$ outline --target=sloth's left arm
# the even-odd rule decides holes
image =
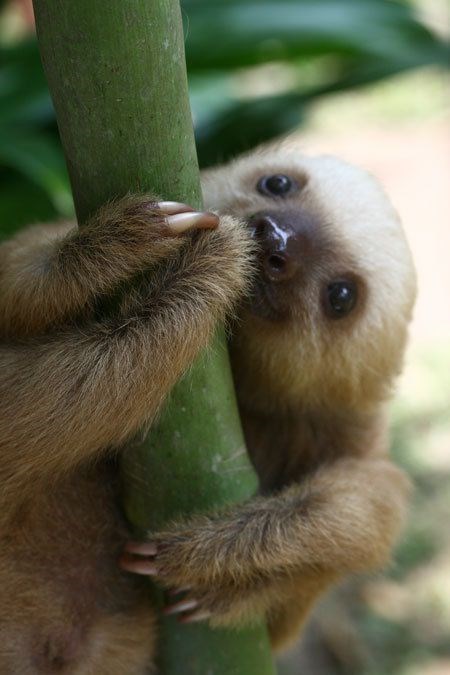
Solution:
[[[405,475],[386,458],[357,459],[347,458],[322,467],[302,483],[293,485],[270,497],[259,497],[216,516],[199,517],[153,536],[146,543],[130,543],[120,562],[125,569],[154,577],[166,587],[188,592],[179,602],[173,602],[168,611],[180,613],[185,621],[207,618],[218,624],[231,623],[258,614],[272,615],[276,624],[277,608],[299,596],[296,591],[303,587],[304,603],[310,604],[313,598],[307,591],[308,579],[313,584],[313,597],[332,580],[346,573],[379,567],[388,559],[392,545],[404,519],[409,483]]]

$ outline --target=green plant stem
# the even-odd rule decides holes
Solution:
[[[99,0],[34,0],[40,50],[56,112],[70,177],[78,219],[81,224],[105,201],[129,192],[150,191],[170,199],[188,202],[199,208],[201,204],[198,169],[187,90],[183,34],[178,0],[110,0],[106,3]],[[242,499],[254,492],[256,480],[247,458],[238,419],[224,338],[220,336],[215,344],[176,388],[158,426],[141,446],[130,449],[123,458],[124,504],[130,520],[139,532],[163,525],[167,520]],[[206,625],[181,626],[172,619],[161,619],[160,660],[161,673],[191,675],[271,675],[273,669],[266,630],[262,625],[243,630],[212,630]]]

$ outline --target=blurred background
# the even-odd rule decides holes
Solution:
[[[333,153],[366,167],[382,181],[402,217],[418,268],[420,291],[404,373],[393,409],[392,455],[412,474],[416,487],[408,528],[390,568],[383,574],[351,580],[329,596],[317,608],[300,643],[279,661],[279,675],[450,675],[450,135],[449,43],[450,17],[448,0],[182,0],[192,106],[201,165],[207,166],[281,134],[293,133],[306,152]],[[71,215],[74,211],[51,103],[38,56],[30,0],[0,0],[0,230],[3,237],[25,223]]]

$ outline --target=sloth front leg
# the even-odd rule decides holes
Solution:
[[[293,597],[292,579],[298,586],[314,579],[314,595],[332,579],[351,572],[379,567],[388,559],[393,542],[402,524],[409,484],[404,474],[386,459],[343,459],[322,468],[301,484],[294,485],[273,496],[257,498],[220,515],[199,517],[152,536],[148,542],[129,544],[120,562],[126,570],[150,575],[168,588],[189,589],[187,595],[176,608],[186,620],[208,617],[215,623],[233,623],[262,613],[267,616],[282,604],[290,603]],[[307,592],[304,601],[308,606],[312,601]]]
[[[126,298],[104,318],[71,324],[34,339],[0,344],[0,366],[2,373],[0,384],[0,480],[6,505],[9,494],[20,494],[35,487],[40,477],[44,485],[86,461],[95,459],[108,448],[121,447],[128,438],[153,420],[169,391],[212,337],[217,321],[222,320],[248,284],[250,238],[244,227],[231,218],[222,218],[217,230],[173,236],[173,221],[169,222],[149,222],[146,227],[155,229],[153,250],[171,254],[143,276],[145,283],[136,291],[132,288],[125,292]],[[190,227],[215,227],[210,214],[183,214],[184,220],[175,223],[177,232]],[[189,225],[185,220],[192,215],[194,222]]]
[[[148,195],[132,195],[106,204],[81,228],[68,224],[39,225],[27,228],[0,246],[0,334],[8,338],[39,334],[89,311],[98,297],[111,293],[122,283],[178,251],[183,244],[182,238],[176,236],[193,227],[214,227],[218,221],[216,216],[196,213],[190,206],[173,202],[160,202]]]

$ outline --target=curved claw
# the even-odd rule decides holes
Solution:
[[[170,615],[184,612],[198,608],[200,602],[194,598],[187,598],[167,606],[163,610],[164,615]]]
[[[195,210],[194,208],[187,204],[174,201],[161,201],[156,204],[157,208],[159,208],[164,214],[169,215],[186,212],[194,212]]]
[[[195,212],[183,213],[178,213],[167,217],[166,222],[171,231],[175,234],[183,233],[195,229],[215,229],[219,223],[219,218],[216,214],[209,212]]]
[[[172,598],[173,597],[186,593],[192,590],[192,586],[183,586],[185,587],[173,588],[172,588],[167,591],[167,595]]]
[[[177,619],[179,623],[186,624],[193,623],[209,619],[213,616],[212,612],[205,610],[199,609],[198,611],[190,612],[179,617]]]
[[[154,556],[158,553],[158,548],[156,542],[128,541],[125,546],[124,550],[129,553],[136,555],[145,556]]]
[[[137,558],[124,552],[119,559],[119,566],[126,571],[138,574],[152,576],[157,576],[159,573],[159,569],[152,560],[146,560],[142,558]]]

